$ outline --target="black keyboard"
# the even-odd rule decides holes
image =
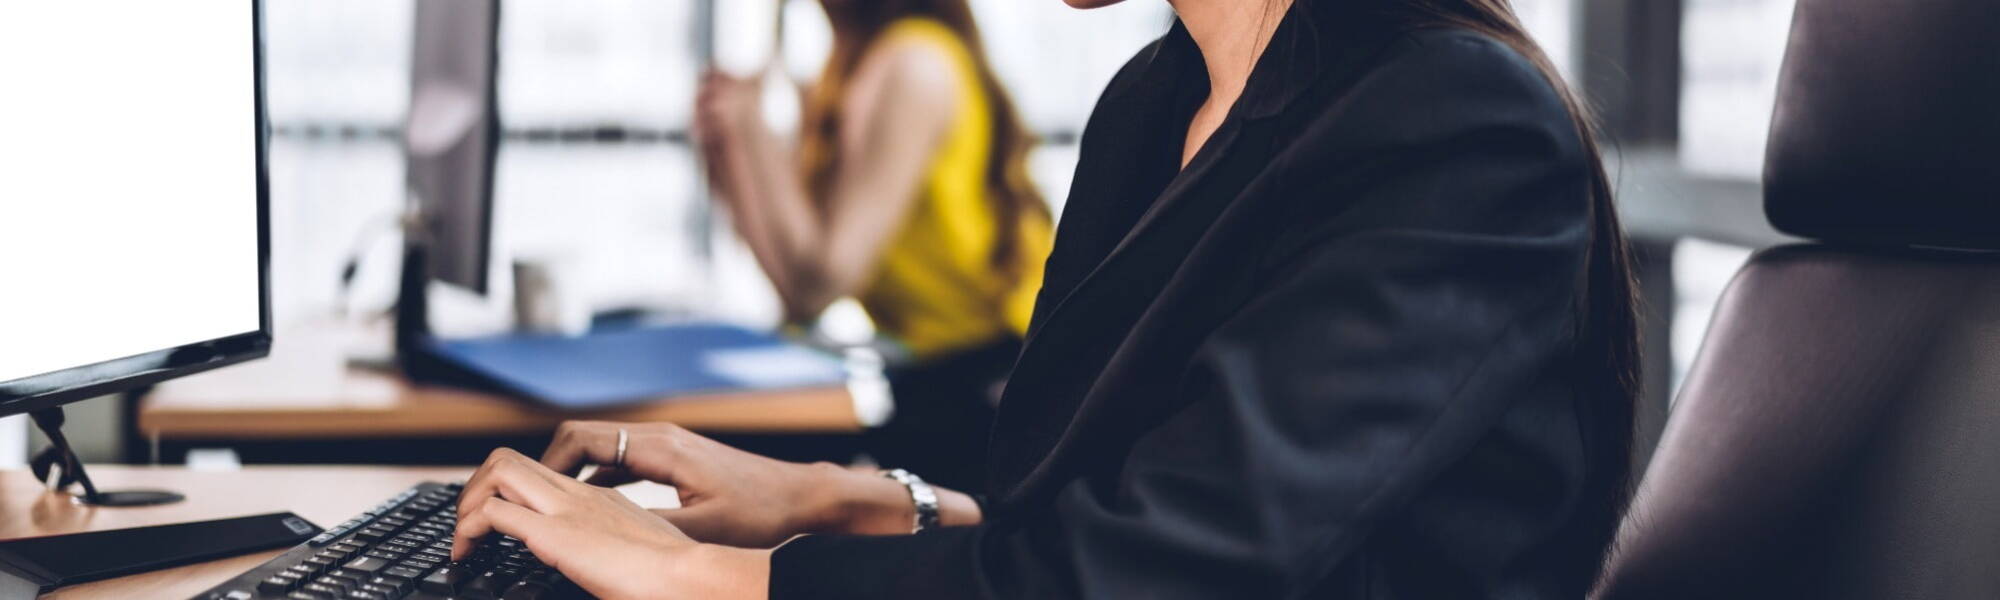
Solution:
[[[450,558],[459,484],[423,483],[403,492],[267,562],[194,598],[201,600],[287,599],[292,600],[524,600],[590,598],[586,593],[532,555],[523,542],[508,536],[489,537],[463,561],[452,562]]]

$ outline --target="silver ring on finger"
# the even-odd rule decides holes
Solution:
[[[626,429],[620,428],[617,433],[617,438],[615,454],[613,463],[617,468],[625,468],[626,457],[629,440],[629,436]]]

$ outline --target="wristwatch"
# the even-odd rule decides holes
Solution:
[[[934,488],[925,482],[918,476],[903,469],[898,468],[882,472],[883,476],[904,485],[909,493],[915,508],[912,533],[920,532],[926,529],[937,527],[940,521],[938,496]]]

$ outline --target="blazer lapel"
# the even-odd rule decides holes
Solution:
[[[1190,71],[1199,73],[1198,57],[1183,27],[1177,23],[1133,68],[1136,73],[1121,73],[1093,112],[1081,142],[1080,157],[1067,204],[1062,213],[1027,337],[1037,337],[1048,314],[1077,288],[1128,235],[1156,202],[1162,190],[1175,176],[1175,149],[1180,143],[1165,124],[1176,118],[1183,100],[1198,92],[1181,85]]]
[[[990,443],[992,489],[1009,488],[1026,476],[1065,434],[1096,377],[1141,316],[1184,261],[1188,251],[1234,198],[1226,179],[1247,174],[1223,158],[1263,128],[1234,123],[1221,127],[1199,153],[1208,158],[1195,161],[1144,214],[1126,236],[1043,316],[1027,340],[1004,393]]]
[[[1167,108],[1174,80],[1190,74],[1155,68],[1146,81],[1125,91],[1148,90],[1155,98],[1122,107],[1109,102],[1098,110],[1127,110],[1088,132],[1070,207],[1078,212],[1065,215],[1046,287],[1038,298],[1035,318],[1002,400],[991,440],[989,492],[998,499],[1012,494],[1046,460],[1075,424],[1075,419],[1109,361],[1212,225],[1266,169],[1266,163],[1285,141],[1286,108],[1308,89],[1348,74],[1392,33],[1385,28],[1366,28],[1361,19],[1324,20],[1319,14],[1293,14],[1282,23],[1242,99],[1196,157],[1137,218],[1104,218],[1109,205],[1132,191],[1134,182],[1111,179],[1089,169],[1110,165],[1130,166],[1147,149],[1134,147],[1158,139],[1159,131],[1181,132]],[[1124,143],[1092,145],[1091,135],[1108,135]],[[1062,237],[1098,236],[1080,244]],[[1183,51],[1195,52],[1192,41],[1183,39]],[[1131,223],[1122,233],[1114,226]]]
[[[1257,129],[1279,116],[1285,108],[1316,80],[1321,66],[1320,47],[1323,37],[1314,18],[1287,18],[1274,35],[1271,50],[1259,61],[1256,77],[1224,123],[1201,148],[1185,170],[1177,175],[1108,252],[1071,254],[1050,278],[1037,304],[1036,317],[1027,337],[1027,348],[1033,348],[1046,329],[1071,305],[1073,299],[1098,283],[1107,266],[1136,246],[1140,248],[1161,219],[1194,191],[1202,189],[1220,164],[1227,162],[1246,128]],[[1198,85],[1206,85],[1197,49],[1179,22],[1165,38],[1144,78],[1120,93],[1124,101],[1099,108],[1118,111],[1117,122],[1101,133],[1131,144],[1170,143],[1174,140],[1159,140],[1162,132],[1179,133],[1189,116],[1174,111],[1175,98],[1184,92],[1174,83],[1193,77]],[[1091,170],[1106,169],[1112,172],[1140,172],[1146,168],[1139,157],[1149,156],[1145,148],[1126,147],[1107,153],[1101,148],[1085,148],[1089,155],[1109,154],[1119,165],[1079,164],[1078,180],[1088,177],[1093,184],[1073,188],[1071,206],[1087,211],[1119,208],[1118,203],[1093,201],[1088,195],[1118,196],[1131,190],[1133,182],[1097,177]],[[1094,214],[1074,216],[1095,222],[1132,223]],[[1104,231],[1075,231],[1088,236],[1118,235]],[[1253,136],[1269,141],[1273,136]],[[1210,194],[1226,198],[1233,194]]]
[[[1231,123],[1217,130],[1198,153],[1202,156],[1190,163],[1188,171],[1175,178],[1157,200],[1145,210],[1134,225],[1102,259],[1063,294],[1047,312],[1039,327],[1029,333],[1026,344],[1031,347],[1048,335],[1049,324],[1058,322],[1066,317],[1073,302],[1088,302],[1076,298],[1088,293],[1093,286],[1101,286],[1106,278],[1118,278],[1121,273],[1111,266],[1137,247],[1146,248],[1148,235],[1159,227],[1163,216],[1174,213],[1177,204],[1191,201],[1189,191],[1201,189],[1201,184],[1215,172],[1220,156],[1225,156],[1241,135],[1242,125]]]

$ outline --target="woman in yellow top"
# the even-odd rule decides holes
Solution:
[[[946,484],[972,485],[981,478],[992,407],[1024,337],[1053,235],[1050,215],[1024,172],[1029,136],[985,59],[966,0],[822,0],[835,34],[832,56],[818,84],[808,92],[796,155],[760,120],[756,84],[711,73],[705,81],[697,104],[697,129],[713,186],[730,209],[735,226],[775,286],[789,323],[811,322],[835,299],[858,298],[884,335],[907,352],[889,374],[896,415],[868,436],[868,451],[887,464],[906,465]]]

